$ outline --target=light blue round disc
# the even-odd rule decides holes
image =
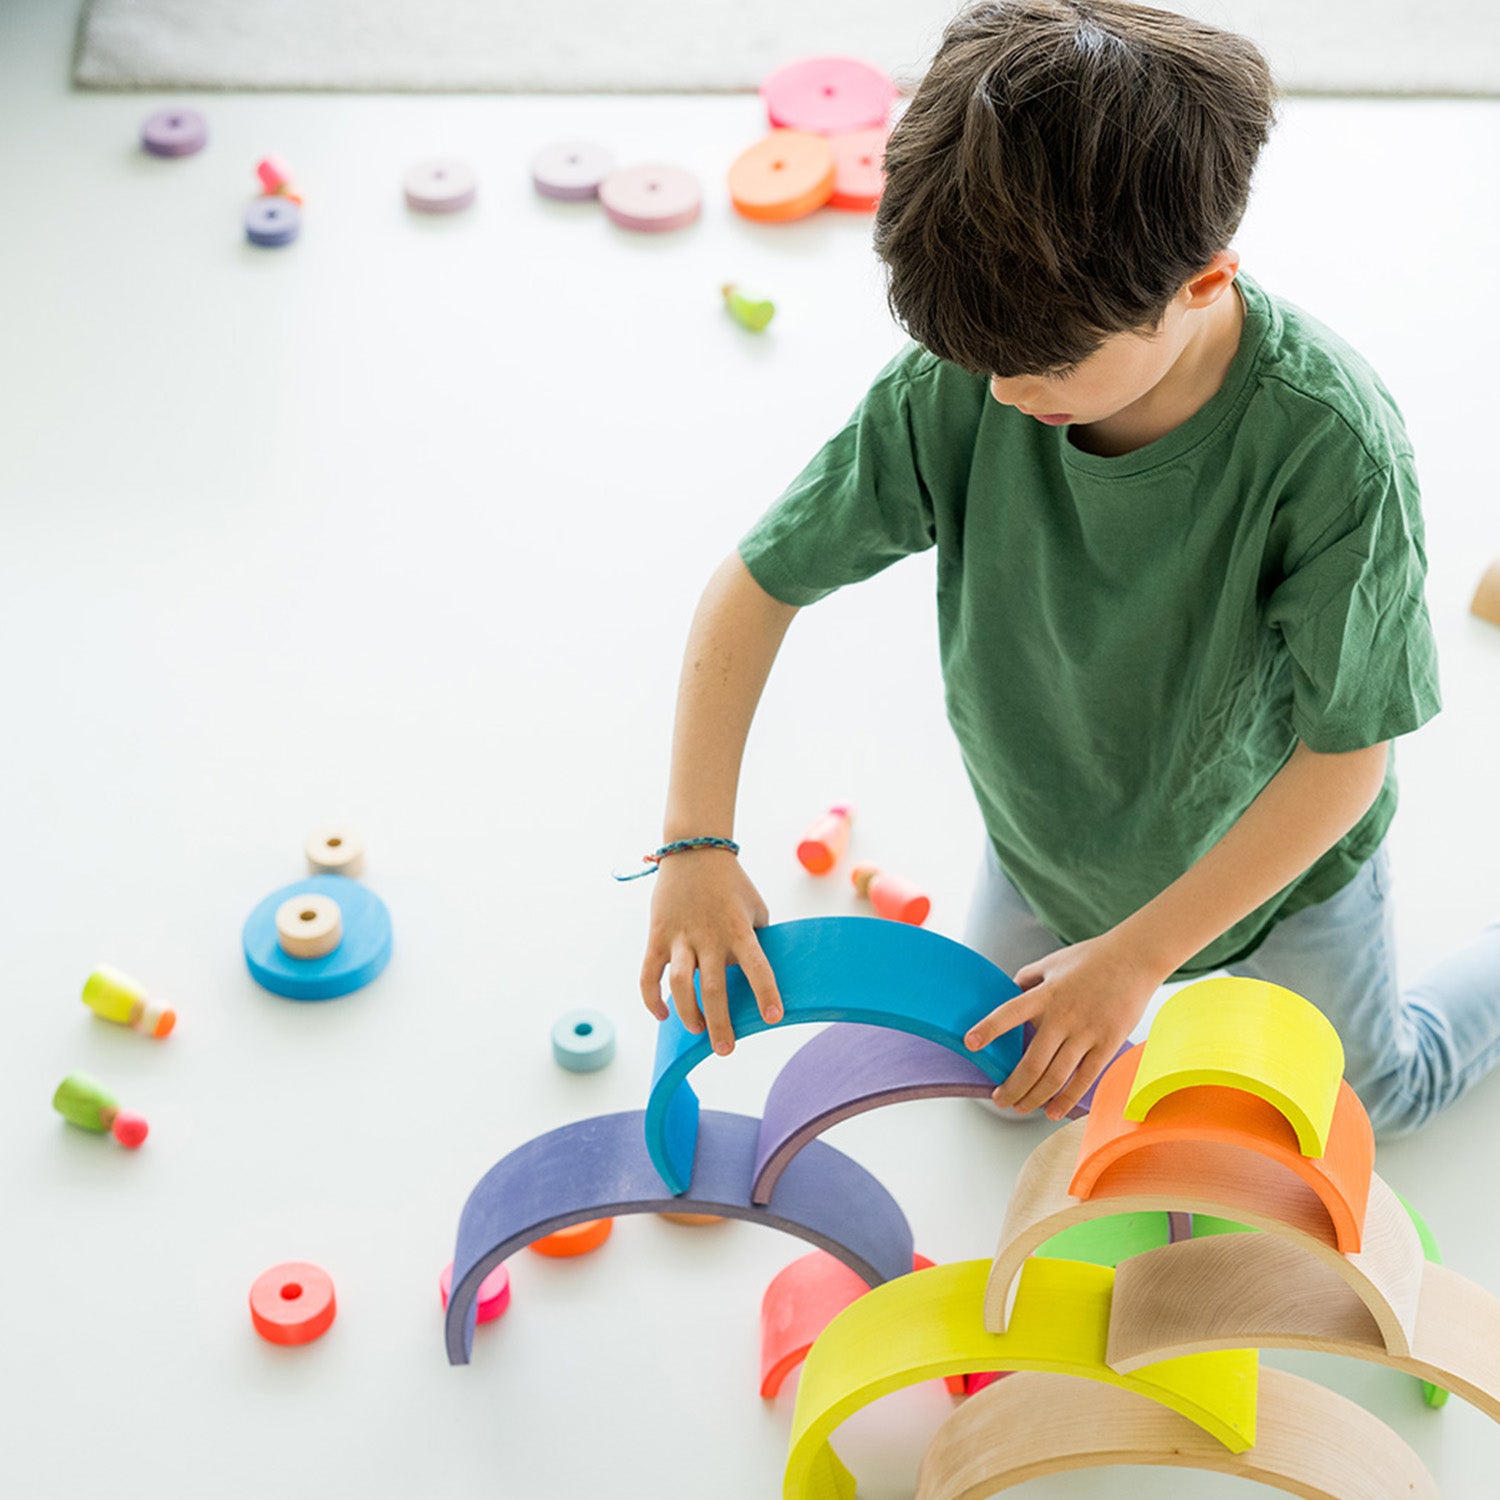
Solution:
[[[322,1000],[347,995],[372,981],[385,969],[392,951],[392,928],[389,913],[382,900],[360,881],[342,875],[321,874],[287,885],[268,896],[250,913],[243,930],[244,953],[252,977],[268,991],[296,1000]],[[278,943],[275,915],[282,903],[298,895],[323,895],[339,903],[343,935],[337,948],[320,958],[304,959],[288,955]]]
[[[598,1011],[581,1009],[565,1013],[555,1022],[552,1033],[553,1056],[559,1065],[571,1071],[586,1072],[602,1069],[614,1058],[616,1045],[615,1029],[612,1020]]]

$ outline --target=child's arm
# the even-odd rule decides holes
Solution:
[[[679,687],[663,842],[702,836],[732,837],[738,776],[752,717],[784,634],[797,610],[765,593],[736,554],[725,560],[708,583],[691,625]],[[650,927],[640,978],[641,998],[658,1021],[668,1018],[659,983],[666,968],[673,1002],[687,1029],[700,1032],[705,1022],[716,1052],[727,1055],[734,1047],[725,991],[725,966],[736,962],[744,969],[765,1020],[773,1024],[782,1014],[776,982],[753,931],[769,919],[765,904],[733,854],[712,847],[675,854],[662,860],[654,880]],[[703,1017],[694,992],[694,969],[700,976]]]
[[[1013,1105],[1022,1113],[1045,1104],[1050,1119],[1064,1116],[1114,1057],[1158,987],[1188,959],[1292,881],[1355,826],[1374,801],[1383,783],[1388,751],[1386,743],[1346,753],[1320,754],[1299,743],[1290,758],[1219,842],[1154,899],[1101,936],[1057,951],[1016,973],[1024,993],[996,1009],[969,1032],[965,1043],[974,1050],[1026,1020],[1035,1023],[1035,1036],[1012,1075],[992,1096],[998,1105]]]

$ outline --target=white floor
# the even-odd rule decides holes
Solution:
[[[828,213],[789,229],[752,227],[728,208],[723,171],[762,128],[753,98],[207,97],[212,147],[181,163],[143,159],[133,140],[155,97],[69,94],[67,8],[26,0],[0,10],[0,413],[0,623],[8,713],[0,759],[7,1028],[0,1054],[0,1189],[4,1199],[0,1490],[17,1495],[312,1500],[600,1494],[758,1500],[777,1491],[792,1403],[756,1397],[759,1296],[802,1244],[738,1224],[691,1232],[652,1218],[622,1220],[604,1252],[571,1264],[516,1257],[514,1307],[461,1370],[444,1362],[436,1285],[465,1195],[490,1163],[545,1128],[644,1102],[653,1030],[634,995],[648,891],[607,877],[656,841],[679,645],[701,581],[896,348],[861,219]],[[1494,915],[1500,896],[1500,633],[1465,614],[1481,566],[1500,551],[1492,446],[1500,104],[1290,102],[1240,243],[1248,268],[1362,345],[1404,403],[1423,463],[1447,712],[1401,747],[1406,799],[1397,830],[1403,960],[1413,968]],[[937,930],[957,933],[980,831],[942,715],[926,559],[803,615],[769,691],[750,753],[739,835],[776,918],[853,909],[845,886],[802,877],[790,851],[804,822],[839,797],[861,806],[858,851],[929,885]],[[398,933],[391,969],[357,998],[299,1006],[258,990],[240,960],[239,925],[262,895],[299,876],[302,835],[334,818],[359,823]],[[890,1185],[934,1259],[989,1256],[1015,1169],[1038,1136],[959,1100],[879,1111],[831,1136]],[[1500,1294],[1491,1154],[1500,1120],[1500,1079],[1378,1164],[1427,1213],[1452,1266]],[[695,168],[709,189],[701,225],[661,239],[617,232],[594,209],[539,202],[525,171],[534,148],[573,132]],[[1365,1402],[1421,1451],[1450,1500],[1491,1497],[1500,1433],[1460,1401],[1429,1412],[1407,1380],[1371,1366],[1269,1355]],[[868,1500],[903,1496],[948,1398],[926,1388],[889,1399],[839,1437]],[[338,1284],[340,1319],[316,1346],[281,1352],[251,1333],[245,1294],[262,1268],[293,1257],[322,1263]],[[101,960],[135,973],[181,1009],[178,1034],[158,1045],[92,1020],[76,995]],[[284,252],[246,248],[239,225],[256,158],[274,150],[292,162],[308,202],[304,239]],[[154,1126],[137,1155],[67,1127],[47,1107],[55,1082],[74,1068],[97,1072]],[[481,174],[481,203],[449,222],[409,217],[398,192],[406,163],[438,151],[466,156]],[[706,1105],[757,1113],[772,1075],[807,1032],[758,1039],[694,1076]],[[580,1078],[550,1062],[551,1021],[579,1004],[606,1010],[622,1035],[613,1068]],[[777,322],[757,341],[719,310],[726,277],[775,297]],[[1225,1479],[1167,1470],[1149,1480],[1163,1498],[1243,1494]],[[1062,1500],[1145,1478],[1072,1476],[1024,1491]]]

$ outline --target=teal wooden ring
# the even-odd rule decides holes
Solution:
[[[811,1022],[856,1022],[893,1028],[934,1041],[969,1059],[997,1086],[1008,1078],[1023,1052],[1019,1025],[974,1053],[963,1044],[971,1027],[1020,991],[1009,976],[973,949],[917,926],[870,917],[818,917],[767,926],[756,933],[783,998],[784,1025]],[[690,1033],[674,1011],[659,1025],[652,1085],[645,1116],[647,1147],[653,1163],[673,1193],[683,1194],[691,1183],[700,1103],[686,1080],[693,1068],[713,1051],[706,1032]],[[733,965],[725,971],[729,1016],[737,1039],[768,1030],[742,969]]]
[[[246,920],[242,935],[245,958],[251,975],[263,988],[287,998],[308,1001],[336,998],[358,990],[378,976],[388,964],[392,949],[392,929],[389,913],[383,901],[361,881],[339,875],[325,874],[312,876],[276,890],[257,905]],[[339,945],[323,957],[312,959],[295,958],[282,951],[277,936],[274,913],[285,900],[308,894],[324,895],[340,906],[343,934]]]
[[[614,1024],[606,1015],[594,1010],[578,1009],[562,1014],[554,1024],[552,1032],[552,1048],[555,1061],[565,1069],[575,1072],[590,1072],[602,1069],[613,1060],[616,1049],[616,1036]]]

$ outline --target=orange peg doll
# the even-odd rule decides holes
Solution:
[[[869,900],[879,916],[916,925],[924,923],[930,911],[930,899],[909,882],[882,872],[873,864],[861,864],[852,871],[852,881],[859,895]]]
[[[847,849],[854,809],[846,804],[836,804],[810,826],[797,847],[797,859],[811,874],[820,875],[828,873]]]

